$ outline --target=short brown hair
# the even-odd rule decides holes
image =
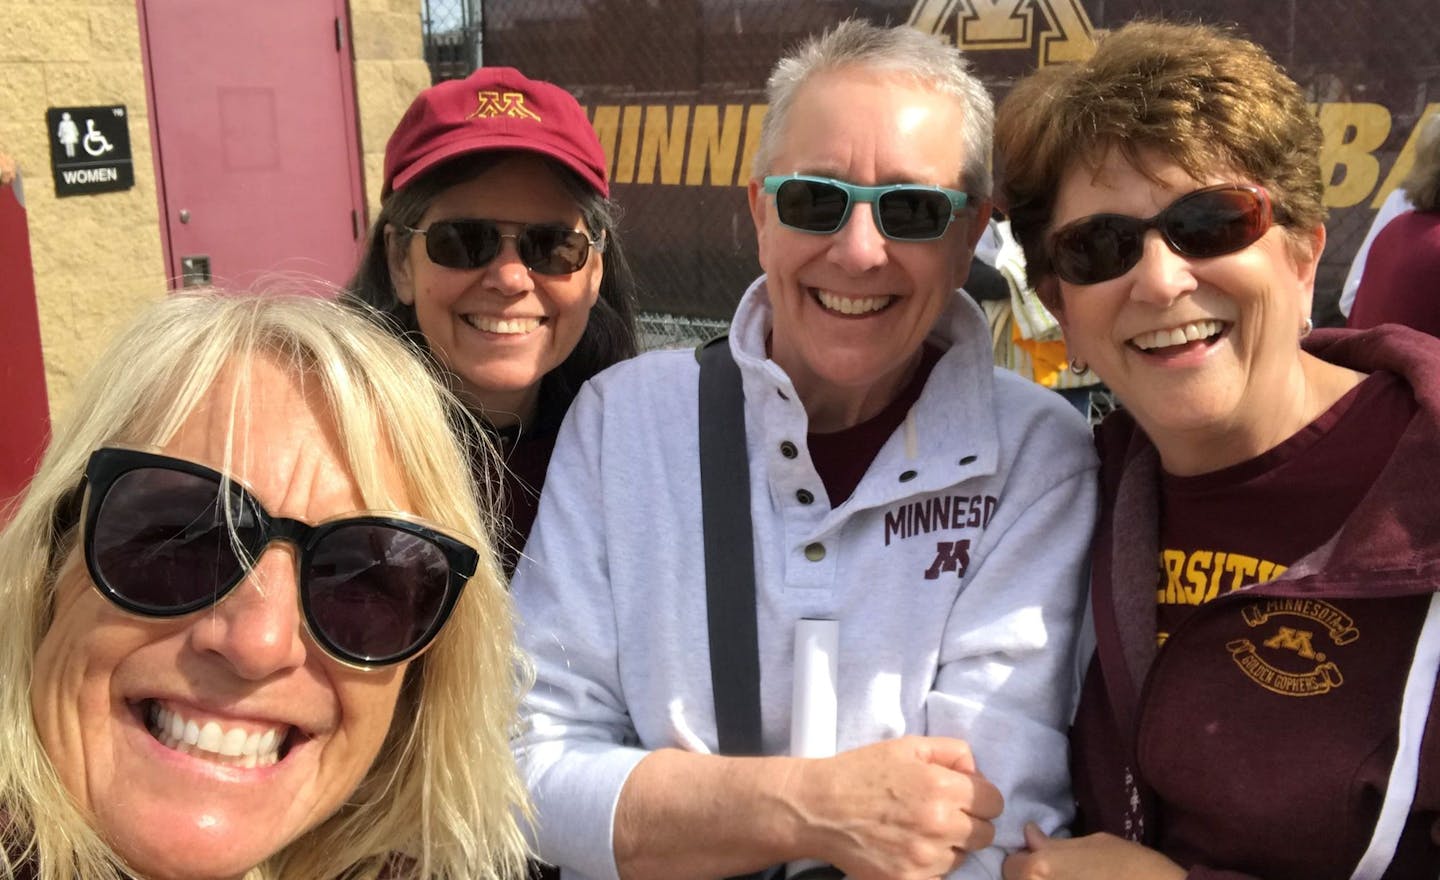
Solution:
[[[1300,89],[1260,46],[1226,29],[1208,25],[1137,21],[1123,26],[1101,39],[1093,56],[1084,62],[1044,68],[1016,84],[1000,105],[996,128],[996,155],[1003,179],[1002,192],[1015,235],[1024,250],[1030,283],[1035,286],[1051,272],[1044,245],[1062,175],[1078,162],[1097,166],[1112,148],[1143,172],[1142,153],[1151,152],[1167,158],[1199,180],[1221,169],[1238,171],[1269,190],[1279,221],[1295,231],[1312,229],[1325,222],[1319,156],[1323,134]]]

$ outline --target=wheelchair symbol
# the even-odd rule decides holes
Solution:
[[[85,151],[91,156],[98,157],[114,149],[113,145],[106,139],[103,133],[95,129],[95,123],[93,119],[86,119],[86,132],[82,144]]]

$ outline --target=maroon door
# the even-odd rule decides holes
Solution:
[[[280,272],[342,284],[354,269],[364,217],[346,0],[246,0],[240,3],[209,0],[140,0],[159,191],[168,264],[172,279],[212,277],[217,284],[244,287],[266,273]]]
[[[5,344],[0,345],[0,413],[0,524],[3,524],[5,504],[29,482],[45,444],[49,429],[48,406],[26,212],[18,196],[19,181],[13,186],[0,186],[0,314],[5,320]]]

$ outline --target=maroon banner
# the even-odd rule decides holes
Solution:
[[[1031,69],[1087,57],[1099,32],[1140,16],[1235,25],[1270,51],[1311,96],[1326,138],[1321,168],[1326,178],[1329,240],[1317,281],[1318,322],[1339,323],[1334,304],[1353,256],[1377,208],[1408,170],[1417,120],[1440,107],[1440,18],[1434,15],[1434,0],[1390,0],[1380,3],[1328,0],[902,0],[841,4],[778,0],[700,0],[688,4],[642,0],[487,0],[482,5],[484,62],[512,66],[570,88],[588,108],[611,160],[616,197],[626,211],[622,231],[644,286],[642,305],[649,310],[704,317],[728,317],[740,293],[759,271],[744,189],[764,107],[763,84],[774,60],[794,42],[851,14],[937,33],[964,49],[997,98]]]

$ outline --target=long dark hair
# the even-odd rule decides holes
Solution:
[[[572,353],[544,378],[541,386],[542,409],[566,409],[584,381],[606,367],[637,354],[637,334],[635,324],[635,281],[618,233],[619,210],[615,203],[597,193],[566,167],[547,159],[549,166],[578,205],[590,235],[605,238],[604,266],[596,303],[590,311],[584,332]],[[511,152],[485,152],[462,156],[437,166],[383,199],[381,210],[370,231],[360,266],[348,285],[344,300],[380,312],[394,331],[428,354],[429,346],[419,327],[414,307],[400,301],[392,282],[385,228],[394,228],[402,247],[411,234],[403,228],[416,226],[439,194],[484,173]]]

